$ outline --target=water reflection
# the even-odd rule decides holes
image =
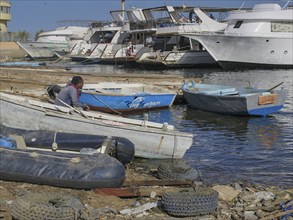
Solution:
[[[185,114],[186,122],[193,124],[188,126],[197,137],[191,149],[186,153],[185,158],[194,166],[199,167],[206,173],[206,182],[220,182],[225,183],[238,180],[248,180],[251,182],[289,186],[292,182],[292,167],[287,165],[292,163],[292,145],[287,140],[292,138],[292,133],[280,126],[283,123],[279,119],[278,115],[267,117],[241,117],[222,115],[191,109],[186,109]]]
[[[235,116],[223,115],[196,110],[188,108],[185,112],[185,119],[191,121],[195,124],[199,131],[210,131],[217,135],[221,135],[228,140],[234,137],[240,141],[250,140],[251,144],[253,144],[261,147],[270,148],[278,146],[283,143],[279,141],[281,138],[281,130],[278,125],[278,121],[275,117],[271,116],[265,117],[239,117]]]

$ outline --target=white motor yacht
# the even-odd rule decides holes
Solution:
[[[293,9],[283,8],[277,4],[256,4],[252,10],[246,11],[241,10],[230,12],[225,20],[229,23],[227,27],[223,32],[195,33],[181,33],[182,35],[199,41],[213,57],[224,69],[237,68],[293,68],[293,59],[292,55],[293,45]]]
[[[74,44],[79,40],[83,38],[89,27],[75,26],[63,26],[51,31],[46,31],[39,34],[37,40],[33,42],[16,42],[32,59],[42,59],[51,58],[57,55],[58,56],[63,55],[69,52]]]
[[[180,36],[179,33],[189,32],[196,33],[211,31],[218,31],[226,29],[227,23],[219,22],[209,16],[199,8],[182,8],[170,6],[165,6],[165,10],[168,12],[171,22],[165,23],[158,25],[155,35],[153,39],[153,44],[149,51],[142,54],[137,62],[141,65],[152,68],[173,68],[209,66],[209,67],[218,65],[217,63],[204,47],[197,41],[184,36]],[[152,10],[146,10],[145,13],[147,18],[152,17]],[[204,11],[214,10],[205,8]]]

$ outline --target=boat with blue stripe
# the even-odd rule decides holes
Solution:
[[[249,88],[243,88],[224,85],[205,84],[192,82],[184,82],[181,88],[183,92],[184,97],[188,104],[193,108],[217,113],[235,115],[258,116],[265,116],[278,111],[283,108],[287,95],[287,91],[283,88],[276,90],[274,89],[282,84],[281,83],[269,89],[262,89],[247,87]]]
[[[122,112],[143,111],[170,107],[173,103],[176,97],[176,93],[166,89],[156,86],[152,86],[147,84],[135,83],[109,83],[86,84],[83,88],[80,98],[80,102],[89,105],[92,110],[94,110],[112,113],[115,111]]]

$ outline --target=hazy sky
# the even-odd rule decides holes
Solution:
[[[121,0],[45,0],[10,0],[11,4],[12,21],[8,22],[8,31],[12,32],[23,31],[30,32],[30,37],[33,38],[36,32],[40,30],[52,30],[58,27],[57,21],[64,20],[112,20],[109,11],[121,9]],[[278,0],[280,1],[272,0],[261,0],[257,1],[251,0],[242,1],[234,0],[227,1],[213,0],[198,1],[194,0],[184,0],[180,1],[176,0],[125,0],[125,5],[126,9],[132,7],[141,8],[156,7],[164,5],[182,6],[184,4],[188,6],[217,7],[240,7],[244,2],[244,7],[252,7],[255,3],[266,2],[266,3],[273,2],[278,3],[282,6],[286,4],[286,0]]]

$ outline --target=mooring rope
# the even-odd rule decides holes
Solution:
[[[99,98],[100,97],[97,97],[92,93],[89,92],[89,94],[93,95],[92,96],[103,104],[112,111],[120,115],[122,114],[122,113],[114,109],[113,109]]]

